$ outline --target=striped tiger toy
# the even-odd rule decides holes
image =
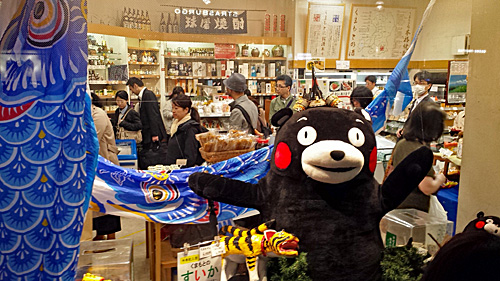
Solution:
[[[225,243],[225,252],[222,256],[223,259],[221,280],[225,281],[231,278],[236,272],[238,263],[246,262],[249,274],[249,281],[256,281],[262,280],[266,275],[265,257],[290,256],[298,256],[298,245],[299,239],[293,235],[282,230],[278,232],[269,228],[274,224],[274,220],[262,224],[255,228],[248,230],[242,228],[230,226],[225,226],[219,231],[220,241]]]

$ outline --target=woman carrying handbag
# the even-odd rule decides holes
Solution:
[[[128,102],[128,93],[122,90],[123,91],[118,91],[115,97],[115,100],[118,106],[113,117],[112,121],[115,132],[116,139],[135,139],[138,145],[142,140],[142,133],[141,135],[142,124],[138,113],[132,108]]]

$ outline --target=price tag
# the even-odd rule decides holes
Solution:
[[[177,159],[176,161],[176,165],[180,166],[184,166],[187,165],[187,159]]]
[[[350,61],[343,61],[337,60],[336,63],[336,69],[338,69],[345,70],[350,69]]]
[[[212,257],[212,249],[211,245],[203,247],[200,247],[199,252],[200,250],[200,259],[202,259],[208,257]]]
[[[217,243],[215,243],[211,245],[211,249],[212,257],[219,256],[220,256],[226,252],[225,249],[225,244],[224,242],[220,242],[218,246]]]

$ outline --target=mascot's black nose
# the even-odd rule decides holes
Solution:
[[[335,160],[338,161],[342,160],[344,158],[345,154],[343,151],[337,150],[335,150],[330,152],[331,157]]]

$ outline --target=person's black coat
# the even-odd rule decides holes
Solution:
[[[152,143],[152,136],[158,136],[160,141],[167,140],[167,135],[162,119],[159,109],[158,102],[156,97],[152,91],[145,89],[143,93],[142,98],[140,102],[140,117],[142,124],[142,135],[143,139],[142,143],[147,147]]]
[[[199,133],[208,131],[197,122],[191,119],[184,123],[179,126],[176,133],[173,135],[171,137],[168,144],[167,154],[167,158],[166,165],[175,164],[177,159],[187,159],[187,167],[191,167],[195,165],[199,165],[204,162],[199,151],[200,145],[198,141],[194,136]]]
[[[142,129],[142,123],[139,114],[134,109],[129,106],[127,110],[127,112],[123,121],[117,126],[118,121],[120,112],[120,109],[116,109],[114,116],[112,118],[112,122],[115,134],[116,135],[118,126],[123,128],[128,131],[138,131]]]

